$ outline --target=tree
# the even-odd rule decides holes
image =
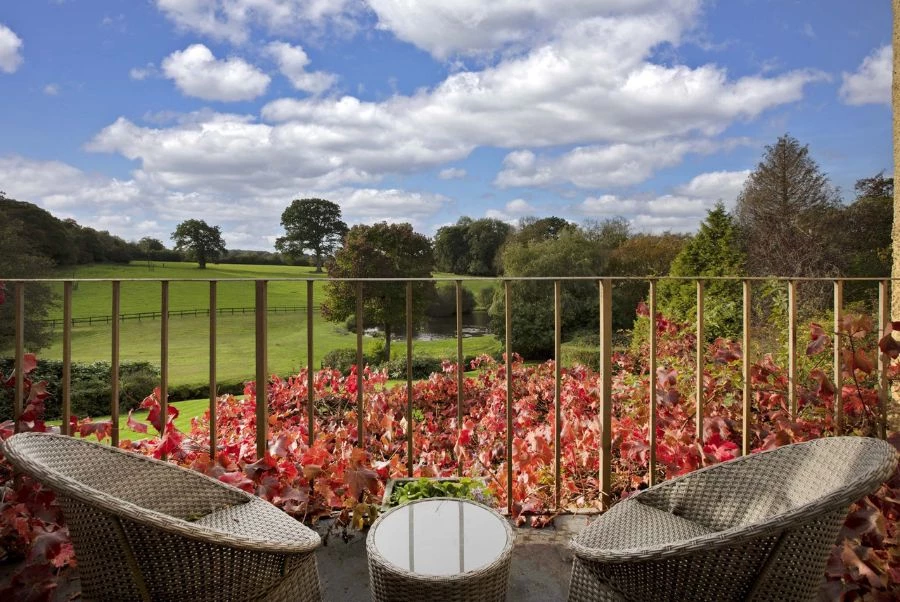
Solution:
[[[748,178],[737,200],[736,221],[743,235],[744,248],[747,256],[747,273],[753,276],[820,277],[834,275],[839,272],[840,258],[836,244],[837,219],[840,202],[837,192],[809,154],[808,146],[803,146],[794,138],[786,134],[771,146],[767,146],[762,160]]]
[[[512,229],[509,225],[502,221],[490,218],[483,218],[471,222],[468,226],[466,237],[466,243],[468,247],[468,261],[466,273],[477,276],[493,276],[498,274],[497,255]]]
[[[708,213],[697,234],[685,245],[672,262],[669,272],[670,276],[708,277],[739,276],[743,274],[745,258],[740,246],[740,236],[733,219],[721,201]],[[709,280],[704,285],[704,319],[708,336],[712,339],[719,337],[737,338],[742,331],[741,296],[741,284],[735,281]],[[660,283],[659,292],[660,308],[667,316],[684,321],[691,321],[696,315],[696,284],[692,281],[666,280]]]
[[[10,219],[0,216],[0,351],[11,351],[14,345],[15,329],[15,321],[14,288],[3,281],[19,278],[38,278],[51,277],[54,263],[50,258],[40,253],[32,235],[33,228],[26,227],[24,223],[17,219]],[[46,320],[56,300],[49,285],[45,283],[26,283],[25,288],[25,323],[24,336],[26,348],[31,351],[37,351],[51,343],[53,332],[52,326]]]
[[[519,230],[516,234],[516,239],[522,242],[537,241],[551,239],[558,239],[565,230],[572,230],[577,229],[577,225],[569,222],[565,219],[554,216],[544,218],[526,217],[521,219],[519,225]]]
[[[461,217],[455,225],[441,227],[437,230],[434,240],[434,248],[435,268],[440,271],[456,274],[466,274],[469,262],[469,248],[466,238],[468,227],[472,220],[467,217]]]
[[[161,251],[165,250],[163,243],[157,239],[150,237],[142,237],[138,243],[139,248],[144,252],[148,253],[156,251]]]
[[[204,220],[190,219],[179,224],[171,237],[176,243],[175,250],[187,250],[197,261],[200,269],[206,269],[206,262],[215,262],[220,256],[226,252],[225,244],[221,236],[221,230],[219,226],[208,226]]]
[[[864,178],[857,181],[855,187],[857,198],[842,210],[842,219],[841,254],[844,264],[844,275],[855,277],[887,277],[890,273],[892,262],[891,235],[893,220],[893,178],[885,178],[882,172],[870,178]],[[859,282],[846,282],[845,287],[845,297],[848,302],[873,297],[876,292],[871,283]]]
[[[501,252],[506,277],[535,276],[601,276],[608,261],[606,250],[589,240],[581,230],[574,226],[559,233],[559,237],[540,238],[528,236],[525,241],[514,236]],[[552,281],[519,281],[511,283],[512,327],[511,338],[512,350],[528,358],[545,359],[552,356],[554,339],[554,289]],[[598,292],[596,283],[589,281],[571,281],[562,283],[562,330],[569,335],[598,323]],[[501,289],[496,292],[490,311],[493,332],[503,341],[505,335],[505,292]]]
[[[311,251],[315,257],[316,273],[322,272],[323,258],[332,254],[341,244],[348,231],[346,223],[341,220],[341,209],[337,204],[323,199],[313,198],[295,199],[282,213],[281,224],[285,229],[286,235],[277,239],[275,246],[278,251],[294,257],[301,255],[306,250]]]
[[[356,313],[356,283],[341,279],[364,278],[411,278],[430,277],[433,264],[432,246],[428,238],[414,231],[410,224],[389,224],[381,222],[373,225],[357,225],[350,229],[341,248],[337,250],[327,266],[329,280],[325,286],[326,298],[322,304],[322,314],[330,321],[341,321]],[[389,361],[392,334],[395,329],[403,325],[406,319],[406,284],[401,282],[368,282],[363,283],[364,323],[380,325],[384,329],[385,339],[384,359]],[[434,287],[432,282],[413,282],[413,322],[419,323],[433,295]]]

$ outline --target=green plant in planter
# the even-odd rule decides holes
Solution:
[[[438,497],[446,497],[470,499],[489,506],[495,504],[494,492],[480,480],[464,477],[457,480],[440,481],[423,477],[406,483],[396,485],[391,493],[390,506],[402,505],[415,500]]]

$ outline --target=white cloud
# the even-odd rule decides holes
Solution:
[[[446,168],[440,171],[438,175],[439,178],[444,180],[457,179],[461,179],[465,177],[467,173],[465,169],[452,167],[454,168]]]
[[[593,188],[634,185],[649,179],[657,170],[679,164],[687,153],[698,153],[707,154],[742,142],[733,140],[719,143],[704,139],[696,140],[667,139],[660,141],[642,144],[623,143],[604,146],[578,147],[560,156],[537,156],[529,150],[515,151],[507,155],[503,162],[503,170],[498,173],[494,183],[499,187],[534,186],[540,187],[569,182],[580,188]]]
[[[843,102],[851,105],[874,104],[891,104],[891,91],[893,56],[891,45],[885,45],[869,54],[854,73],[842,73],[843,82],[839,92],[840,97]]]
[[[220,190],[196,190],[187,192],[166,186],[156,179],[139,170],[126,180],[86,173],[70,165],[56,161],[37,161],[18,156],[0,157],[0,178],[9,197],[38,204],[60,217],[72,217],[83,225],[109,230],[129,241],[150,235],[166,242],[178,223],[188,218],[200,218],[222,227],[227,244],[233,248],[271,249],[276,237],[282,234],[278,225],[281,213],[292,198],[318,197],[329,199],[341,206],[344,220],[350,223],[370,223],[374,221],[409,222],[421,230],[429,219],[441,212],[451,200],[439,194],[392,189],[342,187],[331,189],[308,189],[292,187],[224,187]],[[247,205],[255,209],[247,212]]]
[[[623,16],[639,16],[652,19],[660,5],[663,11],[688,21],[700,3],[694,0],[608,0],[602,3],[595,0],[531,0],[527,2],[470,0],[367,0],[370,6],[378,16],[380,28],[392,31],[399,39],[409,42],[443,60],[452,54],[471,55],[488,54],[505,49],[538,45],[564,29],[590,18],[615,18]]]
[[[312,72],[307,72],[306,67],[311,61],[301,46],[293,46],[284,42],[272,42],[267,47],[267,51],[276,61],[282,74],[289,80],[296,89],[314,94],[320,94],[333,86],[337,79],[335,74],[320,71]]]
[[[485,212],[485,217],[493,219],[497,219],[508,223],[512,225],[516,224],[521,217],[538,214],[538,209],[523,199],[517,198],[506,203],[503,210],[490,209]]]
[[[23,62],[23,58],[21,53],[23,45],[22,40],[13,31],[0,22],[0,71],[7,73],[14,73]]]
[[[217,60],[211,51],[203,44],[194,44],[181,51],[175,51],[162,61],[162,70],[166,78],[174,80],[177,87],[186,95],[208,100],[225,101],[251,100],[263,94],[268,86],[270,77],[245,61],[235,57],[222,60]]]
[[[50,83],[44,86],[43,91],[46,95],[55,96],[59,93],[59,85],[54,83]]]
[[[129,72],[130,79],[141,81],[150,77],[154,77],[159,74],[156,66],[152,63],[148,63],[142,68],[134,67]]]
[[[156,7],[180,28],[221,40],[227,40],[233,43],[245,43],[253,26],[261,27],[273,34],[296,34],[330,24],[342,29],[355,30],[354,16],[361,8],[358,0],[156,0]]]
[[[281,190],[332,190],[347,186],[371,187],[389,174],[407,174],[444,168],[462,160],[478,147],[510,149],[508,158],[565,168],[560,175],[551,170],[550,181],[574,182],[587,187],[635,182],[705,145],[723,145],[714,139],[735,122],[755,118],[765,111],[801,99],[808,84],[824,79],[822,73],[799,69],[774,75],[729,79],[727,70],[711,63],[695,67],[652,63],[653,50],[666,43],[677,45],[697,13],[695,3],[679,4],[641,0],[635,10],[624,0],[616,0],[600,8],[602,15],[560,23],[543,0],[536,0],[546,38],[531,49],[501,56],[477,70],[455,71],[438,84],[407,94],[397,93],[382,101],[364,101],[349,95],[278,99],[263,106],[259,118],[210,112],[148,124],[120,118],[97,134],[88,149],[116,153],[138,162],[145,177],[168,188],[213,195],[240,189],[249,196]],[[206,94],[224,84],[221,78],[204,82],[202,76],[229,62],[215,59],[204,45],[194,50],[205,69],[191,69],[181,78]],[[551,147],[577,147],[563,162],[541,149]],[[504,165],[512,177],[532,179],[523,165]],[[485,11],[495,16],[497,3],[485,3]],[[417,12],[411,7],[409,19],[428,19]],[[581,11],[589,4],[578,0]],[[266,77],[243,63],[250,72]],[[196,6],[211,4],[196,0]]]
[[[688,232],[695,231],[718,200],[724,201],[727,207],[733,207],[736,198],[750,172],[750,170],[710,172],[699,174],[685,184],[674,187],[671,193],[656,196],[650,195],[637,195],[626,197],[610,194],[586,198],[577,208],[578,212],[587,217],[604,218],[619,216],[625,217],[636,231],[647,231],[658,232],[665,231]]]

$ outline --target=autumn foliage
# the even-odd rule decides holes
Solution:
[[[387,478],[406,475],[410,463],[416,476],[453,476],[460,465],[465,475],[486,477],[502,509],[511,494],[515,520],[541,527],[556,513],[554,467],[554,364],[526,365],[517,356],[512,363],[512,454],[506,458],[506,367],[484,356],[472,363],[477,375],[463,379],[463,421],[457,425],[457,366],[452,363],[413,386],[413,422],[407,425],[407,388],[386,386],[386,374],[363,369],[364,404],[362,446],[358,446],[357,377],[326,368],[314,374],[315,419],[311,446],[307,416],[307,374],[271,379],[264,393],[269,412],[267,453],[260,459],[255,451],[257,387],[247,384],[245,401],[223,395],[217,405],[217,454],[210,457],[208,416],[194,419],[189,433],[174,429],[175,407],[162,417],[156,391],[141,404],[150,410],[146,424],[129,417],[131,429],[156,436],[121,443],[124,448],[173,461],[265,498],[297,518],[311,522],[338,513],[345,523],[364,528],[375,516],[375,507]],[[773,355],[764,355],[751,363],[751,424],[742,425],[741,347],[722,338],[705,346],[707,361],[701,384],[704,399],[703,442],[695,440],[694,365],[697,341],[687,326],[658,315],[653,320],[658,337],[657,404],[658,478],[667,478],[735,457],[741,448],[743,429],[748,429],[751,448],[757,451],[835,433],[834,394],[840,386],[846,434],[876,435],[880,420],[874,332],[867,317],[846,317],[837,335],[811,324],[803,377],[797,392],[799,412],[792,417],[788,405],[788,374]],[[827,568],[829,597],[889,599],[900,590],[900,475],[896,474],[877,493],[854,504]],[[47,597],[55,584],[51,575],[75,562],[53,495],[1,464],[4,498],[0,510],[0,544],[8,553],[26,559],[11,585],[33,599]],[[592,368],[578,366],[561,370],[561,509],[599,507],[600,375]],[[648,351],[646,347],[613,356],[613,499],[647,486],[649,452],[648,437],[649,391]],[[46,430],[40,418],[45,393],[39,383],[28,383],[28,405],[19,430]],[[109,423],[73,420],[73,428],[83,436],[108,437]],[[843,373],[837,386],[829,376],[835,337],[842,348]],[[406,428],[413,433],[414,457],[406,457]],[[512,461],[514,479],[510,490],[506,482],[506,462]],[[885,337],[882,350],[895,356],[900,352]],[[0,431],[4,439],[13,432],[9,422]],[[3,385],[10,386],[12,377],[3,374]]]

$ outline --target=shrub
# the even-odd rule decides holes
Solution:
[[[338,371],[345,376],[350,373],[357,360],[356,348],[341,348],[330,351],[323,357],[321,365],[323,369],[330,368]],[[374,365],[377,361],[370,355],[363,353],[363,365]]]
[[[438,358],[423,356],[414,356],[412,363],[412,377],[417,380],[427,378],[433,373],[442,373],[442,360]],[[378,366],[379,370],[385,370],[389,379],[403,379],[407,378],[407,358],[405,356],[395,358]]]
[[[111,364],[107,362],[81,363],[73,361],[71,372],[71,413],[78,417],[110,415],[111,410]],[[119,377],[120,392],[119,403],[120,412],[124,413],[134,408],[159,385],[159,368],[149,362],[139,361],[120,362]],[[45,418],[49,420],[61,419],[62,413],[62,379],[63,363],[58,360],[39,360],[31,375],[35,381],[45,381],[48,397],[45,401]],[[12,403],[14,392],[10,389],[2,389],[0,393],[0,419],[12,418]],[[14,368],[14,359],[0,359],[0,372],[11,372]]]

